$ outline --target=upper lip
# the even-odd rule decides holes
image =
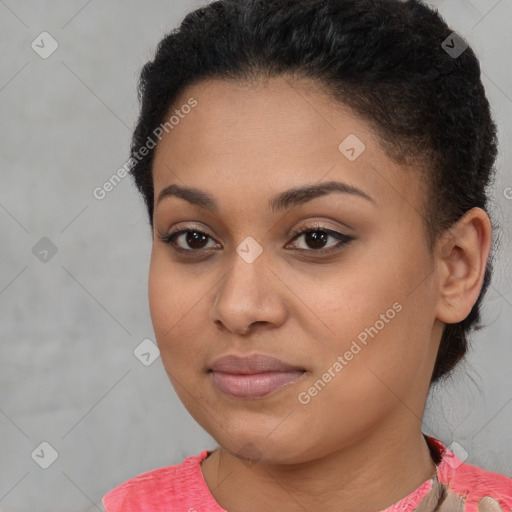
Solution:
[[[235,374],[251,374],[269,372],[278,372],[295,371],[299,370],[306,371],[302,368],[291,365],[271,356],[260,354],[254,354],[242,357],[234,355],[229,355],[218,358],[212,363],[209,369],[212,371],[216,371]]]

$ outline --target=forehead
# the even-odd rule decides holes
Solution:
[[[408,196],[410,201],[414,203],[414,188],[418,186],[416,173],[405,170],[387,157],[378,138],[367,123],[349,108],[322,91],[319,85],[310,81],[282,77],[255,82],[228,81],[219,79],[206,80],[187,87],[175,100],[169,116],[192,100],[196,102],[196,106],[181,113],[179,122],[158,143],[154,160],[153,171],[156,198],[160,189],[172,182],[181,182],[194,186],[204,185],[212,190],[222,187],[235,192],[244,188],[256,193],[264,188],[267,196],[271,192],[314,181],[338,179],[355,185],[385,202]]]
[[[337,150],[337,143],[344,130],[351,130],[364,139],[368,139],[369,127],[346,107],[322,92],[318,84],[309,80],[280,77],[253,82],[216,79],[202,81],[186,88],[174,102],[170,115],[193,98],[198,103],[182,122],[173,129],[174,145],[186,150],[199,143],[216,154],[218,148],[235,150],[253,148],[260,151],[260,157],[267,153],[266,148],[284,151],[290,149],[299,154],[309,151],[322,143],[323,149],[330,144]],[[304,139],[310,143],[305,146]]]

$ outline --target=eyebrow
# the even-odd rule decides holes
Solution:
[[[269,210],[275,213],[307,202],[319,197],[332,193],[342,193],[349,194],[363,198],[375,204],[375,200],[365,192],[351,185],[342,182],[334,181],[330,181],[325,183],[308,185],[287,190],[272,197],[269,201]],[[172,196],[180,198],[190,203],[213,212],[218,212],[219,208],[217,201],[213,196],[206,192],[196,188],[190,187],[184,187],[174,184],[164,187],[160,193],[157,200],[157,206],[164,198]]]

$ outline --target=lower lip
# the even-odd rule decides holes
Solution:
[[[212,375],[213,380],[218,389],[224,393],[237,398],[258,398],[263,397],[278,389],[288,385],[300,378],[306,372],[302,371],[274,372],[269,372],[254,374],[233,374],[214,371]]]

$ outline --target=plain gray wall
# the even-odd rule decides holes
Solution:
[[[0,267],[1,354],[0,393],[0,509],[5,512],[74,512],[103,509],[100,498],[111,488],[142,472],[180,462],[185,457],[214,446],[213,440],[195,424],[177,398],[158,359],[147,368],[132,353],[143,339],[154,339],[147,303],[147,274],[150,251],[150,234],[144,207],[128,177],[102,200],[94,199],[93,190],[104,183],[127,159],[131,132],[137,115],[136,81],[141,67],[152,55],[158,41],[180,21],[186,12],[204,3],[200,1],[75,0],[66,2],[1,0],[0,5],[0,106],[1,110]],[[510,0],[449,0],[434,2],[453,29],[466,38],[481,59],[484,83],[499,127],[501,145],[496,183],[494,217],[501,226],[501,243],[493,282],[483,309],[487,327],[473,336],[473,349],[467,363],[450,380],[432,392],[423,429],[449,444],[456,440],[468,453],[468,462],[512,476],[512,342],[512,298],[510,268],[512,212],[511,134],[512,126],[512,75],[510,70],[512,5]],[[58,42],[58,49],[45,60],[30,47],[34,40],[42,53],[52,48],[45,30]],[[48,442],[58,453],[58,459],[46,470],[36,464],[50,461],[51,450],[39,443]]]

